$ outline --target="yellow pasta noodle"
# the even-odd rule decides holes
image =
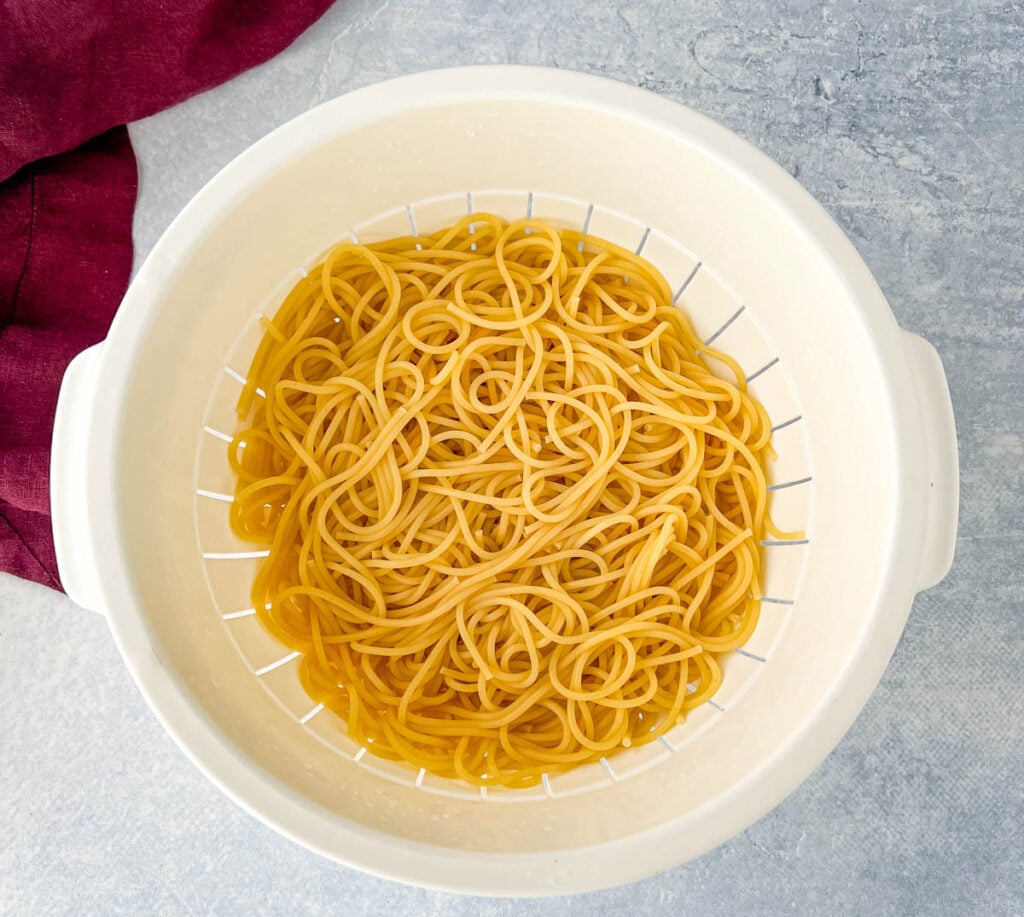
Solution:
[[[243,427],[229,448],[238,481],[230,519],[238,536],[270,548],[252,589],[261,623],[284,644],[302,653],[301,674],[309,695],[346,721],[348,733],[371,753],[481,786],[528,787],[551,775],[658,738],[714,694],[721,682],[721,656],[744,644],[758,622],[762,537],[778,533],[768,520],[765,463],[771,452],[766,411],[747,393],[736,362],[699,342],[659,272],[640,257],[608,242],[532,219],[508,223],[492,214],[474,214],[442,232],[367,245],[341,243],[291,291],[266,329],[238,405]],[[705,356],[729,368],[733,382],[711,373]]]

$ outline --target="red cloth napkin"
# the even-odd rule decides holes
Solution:
[[[49,517],[48,469],[54,410],[62,374],[73,355],[102,339],[127,286],[132,260],[131,229],[137,182],[136,163],[124,123],[150,114],[215,85],[281,51],[326,10],[329,0],[0,0],[0,569],[59,589]]]

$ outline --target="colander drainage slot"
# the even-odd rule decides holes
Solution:
[[[235,502],[233,495],[215,492],[202,489],[196,489],[195,493],[199,496],[217,501],[229,503]]]
[[[594,208],[594,203],[589,203],[584,221],[582,225],[582,234],[586,236],[589,232],[589,227],[593,216]],[[584,242],[581,240],[578,244],[578,251],[582,252],[584,248]]]
[[[285,656],[261,668],[254,671],[255,675],[260,676],[264,675],[286,664],[301,655],[300,651],[293,651]]]
[[[408,218],[412,235],[417,238],[419,234],[417,227],[411,205],[406,205],[406,211]],[[416,250],[422,250],[422,244],[416,242]]]
[[[323,703],[319,703],[299,720],[300,724],[305,725],[324,709]]]
[[[762,596],[759,601],[768,603],[792,606],[795,602],[790,599],[783,599],[772,597]]]
[[[749,384],[779,363],[780,359],[776,356],[764,366],[750,375],[746,377],[745,382]]]
[[[239,560],[264,558],[270,555],[270,550],[261,550],[259,551],[231,552],[203,552],[202,557],[208,560]]]
[[[749,652],[741,648],[736,648],[734,652],[760,663],[764,663],[768,660],[765,657],[759,656]]]
[[[798,539],[794,540],[761,540],[760,545],[764,547],[783,547],[804,545],[809,543],[810,539]]]
[[[224,370],[227,375],[239,383],[243,387],[248,384],[247,378],[230,367],[226,366],[225,365]],[[262,389],[256,386],[255,390],[256,394],[264,398],[266,397],[266,392]]]
[[[693,268],[690,273],[685,279],[674,295],[672,300],[672,304],[675,305],[694,279],[702,266],[702,262],[698,262]]]
[[[798,415],[771,428],[771,432],[774,433],[786,428],[802,420],[802,415]]]
[[[233,437],[209,426],[204,426],[203,429],[206,433],[224,442],[229,443],[233,442]]]
[[[645,229],[641,239],[635,250],[635,254],[639,257],[650,236],[651,229],[648,225]]]
[[[734,314],[728,318],[722,326],[704,342],[706,346],[709,346],[722,334],[742,315],[746,308],[745,304],[741,306]]]
[[[773,492],[783,490],[811,482],[812,478],[810,475],[806,477],[787,482],[776,484],[766,486],[766,491]]]
[[[471,192],[467,192],[466,197],[467,215],[472,215],[474,212]],[[470,235],[475,234],[475,224],[471,222],[468,227]],[[471,245],[471,250],[475,251],[477,247],[474,241]]]

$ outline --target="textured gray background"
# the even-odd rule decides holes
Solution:
[[[724,122],[774,156],[827,207],[855,242],[886,292],[901,323],[933,340],[944,358],[958,418],[963,492],[957,562],[944,584],[919,596],[894,662],[854,728],[821,768],[784,804],[741,836],[695,862],[634,886],[569,900],[518,902],[463,898],[409,889],[334,866],[288,843],[238,809],[202,778],[165,736],[131,684],[103,622],[45,589],[0,576],[0,909],[19,913],[143,911],[236,913],[375,912],[462,914],[746,913],[1024,913],[1024,710],[1021,661],[1024,656],[1024,277],[1024,7],[1020,3],[769,0],[506,2],[483,0],[344,0],[289,50],[262,68],[132,128],[143,177],[135,231],[139,260],[190,196],[229,159],[277,124],[336,94],[392,76],[437,66],[485,62],[543,63],[604,74],[672,96]]]

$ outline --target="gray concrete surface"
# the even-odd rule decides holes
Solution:
[[[847,737],[816,773],[780,807],[738,838],[687,866],[626,888],[563,900],[524,902],[460,898],[402,887],[329,864],[277,836],[223,798],[178,752],[135,691],[102,620],[44,589],[0,576],[0,911],[21,914],[71,913],[635,914],[1007,914],[1024,912],[1024,526],[1024,6],[1016,2],[781,0],[498,2],[483,0],[344,0],[292,48],[262,68],[132,128],[143,178],[135,231],[140,260],[187,199],[230,158],[279,123],[338,93],[396,75],[437,66],[481,62],[543,63],[605,74],[687,102],[760,145],[802,181],[847,230],[886,292],[901,323],[933,340],[945,360],[959,425],[963,496],[957,563],[945,583],[919,596],[898,651],[880,687]]]

